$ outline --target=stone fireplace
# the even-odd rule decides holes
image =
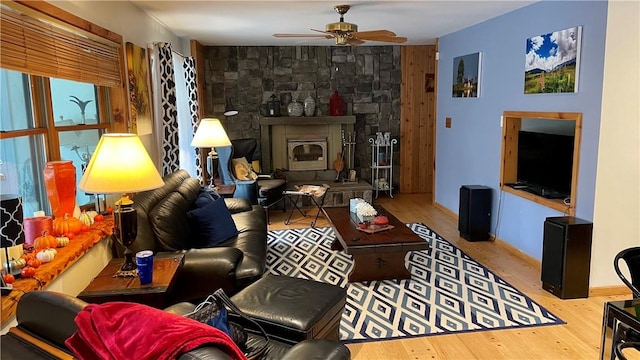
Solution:
[[[363,180],[353,183],[347,183],[335,182],[336,174],[332,164],[342,150],[342,130],[346,133],[353,133],[356,120],[355,116],[332,116],[318,117],[261,117],[260,121],[262,153],[262,164],[264,172],[270,172],[276,169],[285,169],[289,188],[293,188],[297,185],[309,184],[314,185],[323,185],[327,183],[330,187],[323,203],[323,207],[348,206],[350,199],[355,197],[362,198],[369,202],[372,202],[372,188],[370,184]],[[289,154],[296,156],[297,147],[301,158],[311,162],[306,164],[290,164]],[[297,205],[301,207],[313,206],[308,197],[299,197]],[[325,147],[325,151],[318,151],[317,147]]]
[[[292,171],[303,171],[332,170],[333,161],[337,158],[338,153],[342,151],[342,131],[352,132],[355,121],[355,116],[336,116],[332,117],[260,117],[262,153],[262,165],[265,172],[270,172],[276,169],[286,169]],[[306,164],[300,163],[292,165],[290,155],[290,147],[293,143],[293,149],[300,146],[299,150],[304,157],[311,152],[310,145],[316,145],[323,148],[323,155]]]

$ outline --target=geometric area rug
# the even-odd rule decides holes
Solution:
[[[352,257],[342,252],[329,249],[335,237],[333,230],[329,227],[268,231],[267,270],[273,274],[310,279],[347,287],[347,301],[340,325],[340,339],[347,343],[389,339],[546,325],[565,324],[562,320],[480,264],[423,224],[414,223],[407,226],[430,244],[429,250],[408,252],[405,262],[412,276],[409,280],[390,280],[347,283],[347,277],[353,266]]]

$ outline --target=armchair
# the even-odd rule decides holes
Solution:
[[[265,209],[267,222],[269,224],[269,209],[285,198],[282,191],[286,190],[286,180],[269,175],[255,174],[251,165],[255,159],[254,155],[258,148],[258,140],[250,138],[231,140],[232,146],[232,155],[229,164],[229,172],[236,186],[234,197],[247,199],[252,204],[258,204]],[[286,205],[283,201],[284,210],[286,211]]]

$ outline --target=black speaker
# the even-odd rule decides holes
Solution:
[[[458,228],[461,237],[469,241],[482,241],[489,240],[490,231],[492,193],[492,188],[478,185],[463,185],[460,189],[459,214],[459,219]]]
[[[592,235],[593,223],[574,217],[547,217],[544,223],[544,230],[541,279],[543,288],[562,299],[584,298],[588,297]]]

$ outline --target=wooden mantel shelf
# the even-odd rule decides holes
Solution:
[[[104,221],[100,222],[95,222],[91,227],[89,231],[78,234],[72,239],[66,247],[57,249],[57,254],[51,262],[42,265],[36,269],[36,278],[19,278],[13,285],[13,290],[7,295],[1,296],[1,324],[3,328],[14,316],[19,299],[27,292],[44,289],[54,280],[84,255],[87,251],[104,238],[113,234],[113,216],[106,216]]]
[[[355,124],[355,116],[319,116],[307,117],[302,116],[298,117],[260,117],[260,126],[287,125],[321,125],[344,124]]]

